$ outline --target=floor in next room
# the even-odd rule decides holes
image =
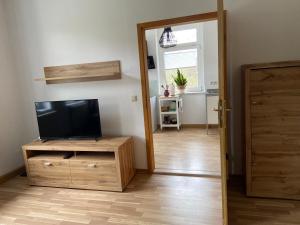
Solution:
[[[221,179],[193,177],[137,174],[126,190],[122,193],[114,192],[96,191],[68,189],[29,186],[25,177],[17,177],[5,183],[0,185],[0,224],[11,225],[139,225],[215,225],[222,224],[222,208],[221,185]]]
[[[153,134],[154,150],[156,172],[165,172],[184,173],[200,175],[205,175],[220,176],[220,139],[217,128],[209,128],[209,134],[206,133],[206,129],[202,128],[183,128],[179,131],[172,129],[165,129],[162,131],[159,130]]]

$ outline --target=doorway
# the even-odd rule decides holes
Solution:
[[[221,177],[220,163],[220,140],[217,127],[218,121],[218,113],[212,110],[218,108],[218,16],[217,12],[203,14],[138,24],[138,32],[141,68],[142,76],[143,101],[147,147],[148,169],[157,173],[184,174]],[[165,48],[160,42],[167,29],[171,29],[177,42],[175,46]],[[188,80],[184,94],[180,93],[173,80],[178,76],[178,71]],[[169,89],[169,96],[164,98],[164,89]],[[173,83],[174,87],[170,88]]]
[[[205,176],[221,177],[220,164],[220,139],[218,131],[218,113],[212,110],[218,107],[218,28],[217,19],[215,19],[170,26],[165,26],[162,28],[150,29],[145,32],[147,52],[147,62],[151,115],[151,119],[153,138],[155,173],[183,174]],[[184,80],[184,90],[180,90],[181,75]]]
[[[223,220],[224,224],[227,224],[227,191],[226,187],[227,179],[227,164],[226,160],[227,144],[227,112],[231,109],[228,109],[226,84],[226,49],[225,44],[226,40],[225,25],[225,13],[222,0],[218,0],[218,12],[214,12],[203,14],[177,18],[143,23],[137,25],[139,49],[140,64],[143,101],[143,105],[144,119],[146,142],[147,156],[148,172],[153,173],[155,168],[154,153],[154,147],[152,127],[150,95],[148,73],[148,58],[146,34],[147,30],[163,28],[167,26],[183,25],[191,23],[203,22],[207,21],[218,20],[218,50],[219,64],[218,62],[219,70],[219,97],[218,106],[216,110],[218,113],[218,117],[220,136],[220,143],[221,152],[220,150],[221,175]]]

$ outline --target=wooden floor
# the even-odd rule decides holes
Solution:
[[[158,171],[173,171],[177,173],[188,173],[206,175],[215,175],[220,176],[220,139],[217,129],[209,129],[209,135],[206,134],[206,129],[196,128],[184,128],[178,132],[176,129],[171,129],[160,131],[160,130],[153,134],[155,162],[155,166]]]
[[[222,210],[221,209],[221,184],[219,179],[192,177],[171,176],[138,174],[131,183],[124,193],[52,188],[27,186],[26,178],[18,177],[13,179],[6,183],[0,185],[0,225],[80,225],[84,224],[95,225],[210,225],[221,225]]]
[[[228,187],[228,197],[229,219],[229,225],[296,225],[300,225],[300,201],[284,200],[271,199],[255,198],[247,198],[245,195],[245,189],[242,180],[237,180],[231,181]]]

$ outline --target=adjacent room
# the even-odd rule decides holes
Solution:
[[[218,32],[217,19],[214,20],[162,28],[147,30],[146,34],[148,58],[148,73],[151,109],[151,118],[153,135],[155,166],[155,172],[161,172],[180,173],[217,176],[221,176],[220,163],[220,140],[218,128],[218,103],[219,99],[218,76]]]

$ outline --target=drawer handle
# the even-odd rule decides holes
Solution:
[[[95,164],[88,164],[88,167],[91,168],[96,168],[98,166]]]
[[[47,166],[51,166],[54,165],[50,162],[45,162],[44,165]]]

